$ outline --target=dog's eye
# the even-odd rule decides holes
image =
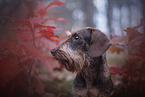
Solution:
[[[74,37],[75,40],[78,40],[79,38],[78,34],[77,36],[76,34]]]

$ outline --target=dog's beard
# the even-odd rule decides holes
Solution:
[[[63,45],[56,51],[55,57],[58,61],[59,60],[60,63],[64,65],[67,70],[72,72],[76,72],[80,71],[84,66],[85,68],[89,66],[90,62],[89,64],[89,60],[88,55],[81,50],[75,50],[75,51],[71,49],[71,47],[69,45],[65,44]]]
[[[85,68],[89,67],[90,62],[88,56],[87,58],[87,54],[86,56],[83,52],[82,55],[78,55],[74,53],[73,54],[73,58],[69,53],[63,52],[65,51],[58,50],[55,56],[56,59],[63,65],[64,65],[67,70],[73,72],[77,72],[81,70],[82,69],[87,69]]]
[[[71,57],[67,54],[64,52],[60,50],[58,50],[55,56],[56,59],[63,65],[64,65],[67,70],[73,72],[78,71],[78,68],[77,70],[74,64],[75,64],[75,63]]]

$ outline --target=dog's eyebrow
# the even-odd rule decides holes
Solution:
[[[78,35],[80,37],[77,33],[74,33],[70,36],[73,36]]]
[[[76,35],[76,33],[72,33],[72,36]]]
[[[65,32],[68,37],[72,35],[73,34],[69,31],[67,31]]]

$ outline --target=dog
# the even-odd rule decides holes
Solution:
[[[55,48],[51,50],[51,54],[62,64],[64,65],[67,70],[73,72],[77,72],[77,75],[73,83],[72,90],[72,96],[70,97],[109,97],[111,93],[113,86],[109,69],[107,65],[106,54],[106,52],[111,45],[110,40],[104,33],[97,29],[89,27],[90,28],[85,28],[77,31],[70,36],[67,40]]]

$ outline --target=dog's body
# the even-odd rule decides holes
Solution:
[[[76,78],[75,78],[72,90],[73,95],[74,94],[76,94],[71,97],[77,97],[79,96],[74,96],[77,95],[81,95],[81,97],[109,97],[110,94],[112,90],[112,82],[110,78],[110,75],[107,64],[106,63],[106,59],[104,59],[105,55],[94,59],[94,62],[92,63],[91,64],[88,68],[88,70],[82,71],[81,71],[78,73],[77,74]]]
[[[110,72],[108,67],[105,53],[106,51],[110,46],[111,45],[109,41],[110,41],[108,37],[105,34],[98,30],[93,28],[87,28],[78,31],[70,36],[70,38],[56,48],[51,51],[52,55],[63,64],[64,64],[67,70],[74,72],[78,72],[73,84],[72,89],[72,97],[109,97],[110,94],[112,90],[112,82],[110,76]]]

